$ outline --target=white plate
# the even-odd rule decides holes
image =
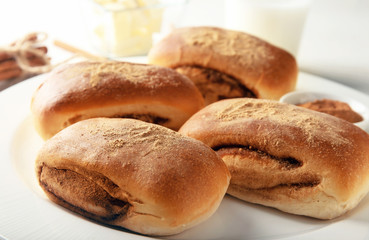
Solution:
[[[139,235],[120,229],[108,227],[83,218],[50,202],[45,196],[36,181],[33,164],[38,150],[43,143],[33,128],[29,107],[32,94],[42,80],[44,76],[39,76],[20,83],[0,93],[0,235],[0,239],[67,239],[151,239],[148,237]],[[323,221],[305,217],[291,215],[269,208],[251,204],[226,196],[217,212],[206,222],[180,234],[167,238],[174,239],[310,239],[314,238],[333,239],[369,239],[369,196],[363,199],[357,208],[337,219],[329,221]],[[327,80],[300,72],[297,89],[311,90],[318,89],[323,89],[329,92],[354,96],[362,102],[369,106],[369,97],[357,91]]]

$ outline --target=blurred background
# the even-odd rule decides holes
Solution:
[[[299,64],[300,70],[327,78],[355,88],[369,95],[369,0],[312,0],[309,12],[307,16],[299,50],[296,56]],[[36,0],[30,1],[20,0],[0,1],[0,46],[6,45],[30,32],[37,31],[47,32],[49,41],[57,39],[76,47],[95,54],[99,54],[90,44],[90,37],[85,33],[88,26],[80,1],[64,0]],[[189,0],[185,12],[176,24],[183,26],[197,26],[201,25],[226,27],[226,0]],[[68,54],[56,48],[49,47],[49,53],[53,61],[59,61],[65,58]]]

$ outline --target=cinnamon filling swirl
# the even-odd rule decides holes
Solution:
[[[226,155],[236,155],[249,156],[249,158],[258,159],[259,162],[264,161],[273,162],[278,165],[280,169],[287,170],[294,169],[302,166],[303,163],[296,159],[291,157],[277,157],[251,146],[233,145],[229,146],[220,146],[212,148],[218,153],[218,155],[222,158]]]
[[[113,197],[101,186],[91,179],[84,176],[76,172],[69,170],[52,168],[44,165],[41,170],[40,179],[40,184],[47,192],[60,201],[61,201],[67,206],[69,206],[74,212],[87,214],[90,218],[108,221],[113,221],[119,218],[122,218],[126,216],[131,205],[127,201]],[[105,185],[116,186],[113,182],[106,178],[97,180],[99,181],[103,181]]]
[[[229,145],[231,146],[218,146],[213,148],[226,164],[230,171],[232,176],[231,181],[231,188],[243,189],[243,191],[260,191],[260,192],[273,190],[280,191],[285,191],[282,189],[293,189],[297,190],[305,188],[311,188],[319,185],[321,181],[319,176],[301,171],[301,167],[303,166],[303,162],[292,157],[283,157],[275,156],[251,146]]]
[[[124,114],[126,115],[112,116],[115,118],[127,118],[140,120],[145,122],[157,124],[162,125],[168,122],[169,120],[169,119],[157,116],[153,114]]]
[[[189,77],[195,84],[202,94],[205,100],[205,105],[218,101],[222,99],[234,98],[247,97],[252,98],[256,98],[256,94],[252,91],[241,84],[238,80],[231,76],[217,71],[212,69],[204,68],[197,66],[182,66],[176,68],[176,71]]]
[[[168,122],[170,120],[167,118],[161,117],[154,114],[149,113],[145,114],[137,114],[131,113],[133,114],[126,114],[110,116],[112,118],[124,118],[135,119],[150,123],[159,124],[157,125],[162,125]],[[77,115],[69,119],[63,125],[63,127],[66,127],[79,121],[80,121],[85,118],[83,115]]]

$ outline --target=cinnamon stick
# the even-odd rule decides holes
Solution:
[[[5,52],[0,52],[0,61],[8,60],[13,58],[13,57]],[[46,54],[48,50],[47,48],[48,47],[42,46],[35,48],[40,50],[45,54]],[[32,52],[27,52],[26,55],[27,59],[28,58],[36,57],[35,54],[31,53]]]
[[[10,44],[10,46],[0,47],[0,80],[8,79],[20,76],[26,76],[34,74],[38,74],[50,71],[53,67],[50,63],[50,58],[46,54],[48,50],[46,46],[42,46],[40,43],[44,41],[47,37],[46,33],[39,32],[35,32],[26,35],[22,38]]]
[[[0,72],[5,70],[13,68],[17,66],[18,66],[16,60],[14,59],[8,59],[10,60],[0,61]],[[45,63],[43,59],[35,57],[32,57],[27,59],[29,63],[30,66],[41,66]]]
[[[10,60],[0,61],[0,73],[7,70],[15,68],[18,66],[15,60],[13,59],[8,59]]]
[[[18,77],[22,74],[22,70],[18,67],[10,69],[0,72],[0,81],[3,80],[9,79],[13,78]]]
[[[0,81],[3,80],[12,78],[20,76],[22,74],[22,70],[21,69],[18,65],[15,59],[8,59],[10,60],[0,61]],[[44,60],[38,57],[33,57],[26,59],[29,61],[29,65],[32,66],[41,66],[45,64]]]

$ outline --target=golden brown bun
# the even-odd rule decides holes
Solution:
[[[352,124],[336,117],[295,106],[281,103],[276,101],[244,98],[240,99],[225,100],[214,103],[201,110],[188,120],[180,129],[180,133],[202,141],[215,150],[222,157],[230,171],[232,177],[228,193],[239,198],[247,201],[277,208],[286,212],[324,219],[330,219],[338,216],[355,207],[367,193],[369,189],[369,134]]]
[[[278,99],[286,93],[293,90],[296,84],[298,69],[296,61],[291,54],[260,39],[245,33],[210,27],[189,27],[175,30],[151,49],[148,56],[149,63],[176,69],[178,68],[182,73],[186,74],[193,80],[199,77],[199,71],[187,70],[182,68],[187,66],[213,69],[229,76],[251,91],[257,98]]]
[[[31,106],[36,128],[41,136],[46,140],[62,129],[80,120],[95,117],[120,117],[137,118],[142,120],[160,124],[169,128],[176,130],[194,113],[204,106],[204,101],[200,93],[192,82],[186,77],[171,69],[155,66],[122,62],[81,62],[61,66],[50,73],[34,94]]]
[[[144,234],[155,235],[166,235],[178,233],[203,221],[213,214],[218,207],[228,187],[230,175],[226,166],[216,153],[200,141],[183,136],[176,132],[161,126],[132,119],[95,118],[81,121],[64,129],[46,142],[40,151],[36,163],[36,170],[40,185],[51,200],[67,208],[84,216],[110,225],[119,226]]]

